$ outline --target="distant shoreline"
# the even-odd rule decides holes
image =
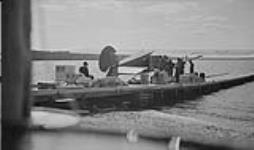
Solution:
[[[32,51],[32,60],[98,60],[99,58],[99,54],[95,54],[89,53],[85,54],[81,53],[72,53],[67,51],[57,52],[41,51]],[[119,55],[117,56],[121,59],[128,56],[129,55]]]
[[[85,53],[87,54],[79,53],[72,53],[68,51],[51,52],[49,51],[32,51],[32,60],[38,61],[39,60],[43,61],[44,60],[98,60],[99,58],[99,54]],[[233,61],[237,60],[254,61],[254,55],[212,55],[206,54],[208,55],[204,56],[200,59],[199,60],[217,60]],[[117,56],[120,58],[118,59],[122,59],[131,55],[126,54],[121,54]],[[157,57],[159,55],[153,55],[153,57]],[[175,58],[177,57],[172,57]]]

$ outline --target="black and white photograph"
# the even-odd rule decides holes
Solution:
[[[254,0],[2,0],[0,4],[1,12],[1,63],[0,67],[1,95],[1,149],[6,150],[254,150]]]

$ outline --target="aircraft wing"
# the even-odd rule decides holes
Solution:
[[[132,75],[137,74],[141,72],[142,72],[148,68],[146,67],[127,67],[123,66],[125,67],[119,67],[118,70],[119,68],[118,73],[120,75]]]
[[[131,56],[124,59],[120,61],[118,65],[121,66],[128,66],[143,67],[148,66],[149,60],[150,55],[154,52],[152,51],[147,52],[143,51],[141,51],[137,53],[132,55]]]
[[[207,60],[254,60],[254,54],[249,54],[251,55],[207,55],[202,58],[202,59]]]
[[[203,55],[195,54],[188,55],[180,54],[171,54],[167,55],[168,58],[174,60],[178,59],[176,58],[181,58],[187,61],[190,60],[194,60],[199,59],[203,57]]]
[[[199,59],[204,60],[254,60],[254,54],[244,55],[229,55],[221,54],[223,55],[207,54],[209,55],[205,54],[192,54],[190,55],[185,55],[187,56],[179,55],[168,55],[169,58],[173,60],[177,59],[178,58],[183,58],[185,60],[195,60]]]

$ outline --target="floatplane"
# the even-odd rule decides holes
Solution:
[[[136,75],[142,73],[140,72],[149,71],[153,71],[154,68],[160,68],[160,63],[162,56],[156,55],[158,56],[152,56],[152,55],[154,51],[141,51],[121,60],[118,60],[116,56],[116,50],[111,46],[106,46],[102,51],[99,60],[99,67],[102,72],[106,72],[107,76],[131,75]],[[166,56],[167,58],[171,60],[175,60],[178,58],[185,60],[185,61],[194,60],[198,59],[202,57],[202,55],[181,56],[177,55],[173,56],[172,55],[168,56],[164,55],[164,57]],[[131,67],[140,68],[135,71],[133,70],[136,70]],[[135,72],[132,72],[128,71],[129,68],[131,70]]]

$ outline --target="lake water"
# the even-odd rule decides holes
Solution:
[[[141,150],[139,149],[148,150],[167,150],[167,143],[163,142],[148,140],[139,139],[139,142],[128,142],[125,136],[106,134],[98,134],[86,132],[63,132],[65,131],[59,132],[47,132],[43,131],[41,132],[32,132],[24,136],[21,141],[17,144],[20,148],[17,149],[26,150],[108,150],[106,149],[115,150]]]
[[[219,91],[209,95],[201,97],[195,100],[191,101],[187,101],[177,104],[172,107],[163,107],[161,111],[168,113],[176,114],[190,117],[200,119],[206,121],[215,122],[224,126],[231,127],[240,132],[245,137],[249,137],[254,139],[254,91],[253,93],[254,86],[254,82],[253,82]],[[199,72],[205,72],[207,75],[221,73],[230,73],[226,77],[250,73],[254,73],[254,61],[195,61],[195,69]],[[33,64],[33,82],[44,81],[53,81],[55,77],[54,72],[55,65],[65,64],[72,65],[76,65],[76,71],[78,71],[78,67],[82,65],[82,61],[34,61]],[[89,61],[89,66],[91,74],[95,75],[95,77],[103,77],[105,74],[99,71],[97,61]]]

